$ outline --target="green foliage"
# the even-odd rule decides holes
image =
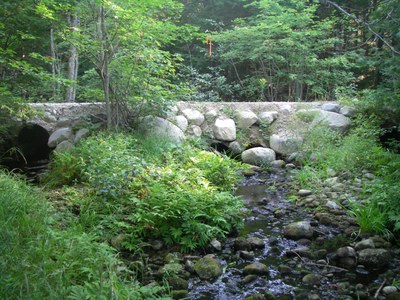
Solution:
[[[52,217],[52,210],[43,194],[11,175],[1,172],[0,177],[0,271],[2,275],[0,279],[0,298],[7,299],[127,299],[155,298],[160,289],[145,289],[140,287],[134,279],[134,274],[127,273],[123,277],[116,268],[122,264],[117,258],[112,248],[104,243],[98,242],[96,237],[81,231],[80,227],[73,224],[57,224]]]
[[[254,92],[261,89],[257,85],[262,82],[261,97],[270,101],[275,101],[283,99],[299,101],[306,99],[329,99],[333,94],[336,88],[349,82],[352,78],[350,70],[352,64],[345,56],[334,53],[333,49],[339,41],[331,35],[334,23],[333,19],[317,17],[318,4],[314,1],[295,0],[287,1],[260,0],[251,4],[258,9],[259,13],[246,19],[239,20],[234,28],[217,35],[217,41],[221,43],[223,49],[222,58],[227,62],[250,66],[249,75],[252,79]]]
[[[63,172],[63,166],[74,166],[74,172],[66,172],[75,176],[68,176],[70,183],[84,184],[90,191],[83,197],[88,200],[75,200],[82,197],[82,194],[72,195],[73,201],[79,205],[85,219],[81,219],[84,227],[90,227],[84,222],[89,222],[91,226],[107,237],[111,237],[121,233],[126,234],[128,238],[122,243],[127,249],[136,250],[142,239],[161,238],[169,245],[178,244],[185,250],[191,250],[204,245],[214,236],[224,236],[235,226],[240,225],[241,218],[238,214],[243,202],[231,194],[233,188],[239,179],[240,163],[214,153],[199,150],[189,145],[177,147],[159,138],[145,139],[141,136],[119,135],[100,135],[86,139],[71,153],[55,156],[48,177],[53,180],[60,178],[59,184],[66,184],[65,178],[56,175]],[[69,160],[76,157],[75,165]]]

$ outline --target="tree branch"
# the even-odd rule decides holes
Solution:
[[[364,26],[379,39],[394,53],[400,55],[400,51],[397,50],[378,33],[374,30],[372,29],[371,25],[367,22],[363,21],[355,15],[352,14],[347,11],[339,5],[336,3],[329,0],[321,0],[322,3],[331,5],[347,16],[355,21],[356,21],[356,23]]]

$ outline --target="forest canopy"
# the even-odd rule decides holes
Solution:
[[[113,113],[119,106],[127,110],[132,104],[149,103],[158,109],[173,100],[216,101],[305,101],[347,99],[362,99],[361,104],[368,109],[399,107],[400,34],[399,30],[400,8],[399,0],[318,1],[300,0],[235,0],[179,1],[171,0],[123,1],[101,0],[61,0],[19,1],[3,0],[0,15],[0,66],[2,105],[12,111],[12,104],[21,98],[28,102],[83,102],[106,101],[110,127],[123,122]]]

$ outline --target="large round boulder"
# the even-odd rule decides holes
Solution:
[[[287,155],[289,155],[298,151],[302,143],[302,139],[297,137],[284,136],[280,136],[276,134],[274,134],[270,136],[270,147],[275,151],[280,154]]]
[[[256,147],[244,151],[241,155],[242,161],[249,164],[261,166],[264,165],[268,165],[273,161],[276,159],[276,155],[274,151],[272,149],[261,147]]]
[[[218,260],[212,255],[207,255],[196,262],[194,266],[194,269],[198,276],[202,279],[208,280],[217,278],[218,277],[222,274],[222,267]]]
[[[217,118],[214,124],[213,131],[215,139],[222,141],[225,141],[230,142],[236,140],[236,126],[234,120],[230,119]]]
[[[200,126],[204,122],[205,118],[203,114],[197,110],[191,109],[190,108],[182,110],[182,114],[185,116],[189,123],[190,124]]]
[[[304,238],[308,239],[312,238],[314,231],[309,221],[301,221],[299,222],[295,222],[288,225],[284,228],[284,235],[285,237],[290,239],[297,240]]]
[[[184,139],[184,134],[182,130],[178,127],[169,121],[160,117],[148,116],[142,118],[139,126],[139,130],[146,135],[156,136],[160,136],[169,140],[174,143],[180,144]]]
[[[257,123],[258,119],[257,115],[251,111],[238,111],[236,116],[238,129],[239,128],[243,128],[242,129],[248,128],[256,123]]]
[[[389,263],[391,259],[391,255],[390,254],[387,250],[383,249],[379,249],[369,248],[370,249],[365,249],[358,252],[359,258],[359,264],[361,264],[367,267],[368,268],[375,268],[380,269],[386,267]]]
[[[69,127],[65,127],[57,130],[51,134],[48,141],[48,145],[50,148],[54,148],[55,147],[62,142],[68,140],[72,138],[73,134],[72,129]]]

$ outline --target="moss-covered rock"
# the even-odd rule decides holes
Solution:
[[[207,255],[196,262],[194,266],[194,269],[199,277],[202,279],[214,279],[218,277],[222,274],[222,267],[218,260],[212,255]]]

